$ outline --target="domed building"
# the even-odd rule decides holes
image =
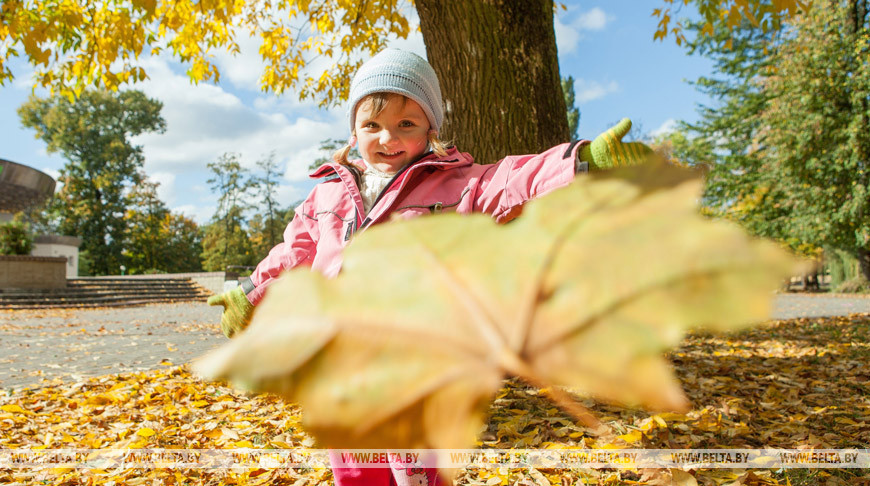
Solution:
[[[27,166],[6,160],[0,159],[0,222],[10,221],[15,213],[29,208],[43,201],[55,191],[56,182],[52,177],[40,171]]]
[[[0,255],[0,288],[49,288],[65,286],[66,279],[76,277],[78,273],[78,249],[81,243],[80,239],[72,236],[36,235],[31,255],[22,257]],[[26,210],[43,202],[54,193],[56,182],[52,177],[31,167],[11,161],[0,159],[0,223],[12,221],[15,213]]]

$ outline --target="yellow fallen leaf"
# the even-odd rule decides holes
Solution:
[[[221,431],[222,435],[228,439],[229,439],[237,441],[240,439],[239,438],[238,434],[234,431],[230,429],[226,428],[222,428]]]
[[[672,481],[672,486],[698,486],[696,479],[689,473],[685,471],[678,469],[671,469]]]
[[[240,448],[252,448],[254,447],[252,443],[250,441],[246,440],[241,440],[243,441],[238,441],[234,443],[235,447]]]
[[[155,435],[155,431],[153,429],[149,428],[142,428],[137,431],[136,434],[142,437],[143,437],[147,438],[152,436]]]
[[[26,411],[22,409],[19,405],[15,404],[8,404],[6,405],[0,406],[0,410],[2,410],[6,412],[15,413],[26,413]]]
[[[633,430],[626,434],[618,436],[618,438],[623,440],[628,443],[632,444],[637,442],[641,440],[642,436],[642,432],[639,430]]]
[[[192,404],[195,407],[203,407],[207,405],[208,405],[209,402],[205,400],[199,400],[192,402]]]

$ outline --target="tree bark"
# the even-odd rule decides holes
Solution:
[[[870,281],[870,250],[866,249],[859,249],[856,256],[858,260],[859,264],[859,271],[863,276],[865,280]]]
[[[415,0],[429,62],[438,74],[445,105],[445,122],[441,131],[441,139],[454,142],[459,149],[470,153],[478,163],[492,163],[507,155],[534,153],[569,140],[566,108],[561,88],[554,28],[554,5],[552,0]]]

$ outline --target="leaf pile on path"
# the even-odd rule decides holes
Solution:
[[[870,431],[870,315],[855,315],[848,317],[772,321],[761,327],[731,335],[694,333],[668,355],[694,407],[687,414],[654,414],[580,399],[621,435],[616,448],[866,448]],[[168,365],[163,370],[100,377],[85,382],[26,390],[0,400],[0,448],[92,449],[105,448],[291,448],[316,447],[300,426],[301,409],[272,395],[247,395],[223,386],[198,381],[183,367]],[[480,485],[645,484],[757,485],[798,484],[870,484],[870,473],[865,470],[789,470],[783,471],[723,469],[649,472],[628,470],[467,469],[460,472],[456,484]],[[542,392],[514,379],[507,382],[492,405],[488,422],[477,443],[481,448],[603,448],[592,435],[544,397]],[[330,471],[323,469],[295,470],[182,470],[160,469],[96,470],[74,469],[0,469],[0,484],[133,484],[330,484]]]

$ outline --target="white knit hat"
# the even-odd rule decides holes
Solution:
[[[386,49],[376,55],[362,65],[352,80],[350,89],[348,117],[352,133],[354,130],[355,118],[357,106],[364,97],[377,92],[388,92],[406,96],[419,104],[425,113],[432,129],[439,131],[443,120],[443,109],[440,87],[435,71],[428,62],[415,54],[395,49]]]

